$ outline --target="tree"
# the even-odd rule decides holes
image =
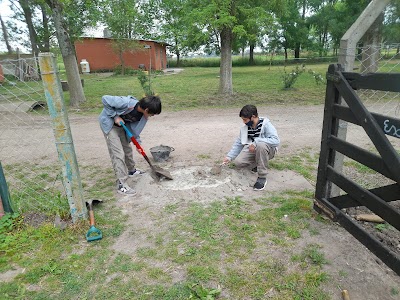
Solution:
[[[125,66],[124,53],[127,52],[143,51],[144,50],[142,45],[135,40],[133,40],[120,38],[112,41],[112,44],[111,44],[113,51],[117,53],[120,60],[121,66],[121,74],[125,76]]]
[[[80,103],[86,101],[85,97],[80,79],[78,65],[76,60],[75,49],[68,30],[68,26],[66,21],[64,17],[63,4],[58,0],[45,0],[51,9],[58,42],[61,52],[66,72],[68,82],[69,86],[70,96],[70,104],[73,106],[78,107]]]
[[[383,37],[384,41],[387,43],[397,44],[397,53],[400,53],[400,1],[398,0],[392,3],[388,8],[386,15],[385,22],[384,20]]]
[[[219,94],[233,95],[232,76],[232,52],[235,36],[243,36],[247,33],[244,25],[240,23],[239,12],[247,8],[253,8],[257,7],[257,2],[250,0],[209,0],[205,1],[197,0],[188,0],[188,9],[186,12],[188,19],[192,24],[203,32],[207,32],[210,39],[214,39],[214,41],[219,41],[221,57],[220,68],[220,77]],[[270,3],[275,3],[280,2],[279,0],[274,0]],[[258,9],[265,9],[263,6]]]
[[[280,11],[284,7],[275,7],[275,2],[261,1],[254,1],[249,5],[245,5],[238,7],[238,23],[243,26],[243,30],[236,33],[234,43],[234,50],[241,48],[243,52],[246,47],[249,46],[249,63],[254,65],[254,50],[257,45],[261,46],[263,38],[267,35],[271,34],[272,30],[270,29],[275,27],[274,20],[275,22],[274,14]]]
[[[8,36],[7,28],[6,28],[5,24],[2,19],[0,14],[0,24],[2,28],[3,38],[6,44],[8,54],[12,54],[12,48],[11,48]]]
[[[144,19],[140,13],[139,13],[134,1],[130,0],[109,0],[104,2],[103,19],[113,38],[112,45],[113,50],[117,53],[120,60],[122,76],[125,74],[125,69],[124,52],[143,51],[143,46],[133,39],[143,36],[148,29],[145,30],[146,26],[143,24],[148,22],[143,22],[139,21]]]
[[[180,66],[180,57],[191,51],[195,51],[209,43],[208,33],[202,31],[202,28],[193,24],[187,14],[189,2],[184,0],[155,0],[153,1],[149,1],[146,6],[142,6],[144,13],[146,19],[153,19],[157,20],[157,30],[151,33],[156,38],[166,42],[172,46],[168,50],[175,54],[177,59],[177,66]]]

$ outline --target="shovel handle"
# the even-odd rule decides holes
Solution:
[[[89,214],[90,226],[94,226],[95,224],[94,214],[93,209],[92,203],[90,203],[89,206]]]
[[[141,155],[145,158],[149,165],[153,168],[153,166],[150,161],[146,154],[141,146],[132,134],[123,122],[120,122],[120,124],[124,129],[126,133],[131,140],[139,151]]]

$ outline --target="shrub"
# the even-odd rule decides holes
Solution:
[[[299,65],[296,65],[296,68],[291,71],[290,73],[286,72],[286,66],[284,69],[284,73],[282,76],[283,81],[284,85],[284,89],[288,89],[292,87],[297,80],[300,75],[305,71],[305,65],[302,65],[300,69]]]

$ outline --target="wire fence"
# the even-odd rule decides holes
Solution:
[[[58,156],[55,145],[52,123],[47,110],[43,87],[36,58],[0,61],[0,65],[4,74],[0,79],[0,157],[11,196],[13,209],[21,213],[43,213],[51,215],[57,214],[64,215],[68,213],[68,204],[63,187],[60,167],[57,161]]]
[[[354,71],[361,74],[376,73],[400,73],[400,55],[399,50],[400,44],[383,44],[379,46],[367,45],[356,49],[356,53],[354,67]],[[400,93],[364,89],[360,89],[356,91],[363,104],[371,113],[375,113],[398,119],[400,119]],[[356,168],[360,172],[354,172],[354,163],[350,158],[345,158],[344,165],[344,173],[348,176],[352,177],[359,184],[368,188],[372,188],[392,183],[393,181],[377,173],[362,167],[356,164]],[[349,123],[347,129],[347,140],[353,144],[360,145],[364,148],[374,153],[378,154],[377,150],[363,129],[359,126]],[[386,135],[394,148],[400,153],[400,135],[396,137]],[[400,132],[399,127],[396,132]]]

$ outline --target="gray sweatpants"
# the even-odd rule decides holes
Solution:
[[[105,137],[109,153],[114,171],[117,178],[123,183],[128,179],[128,171],[135,169],[135,162],[133,158],[133,153],[132,148],[124,130],[123,127],[113,126],[111,130],[108,134],[103,133]]]
[[[239,168],[247,167],[249,166],[253,167],[257,166],[258,177],[266,178],[268,172],[268,168],[269,160],[275,156],[276,149],[265,143],[258,143],[256,148],[256,152],[254,153],[249,152],[249,146],[247,145],[243,148],[239,155],[234,159],[235,165]]]

